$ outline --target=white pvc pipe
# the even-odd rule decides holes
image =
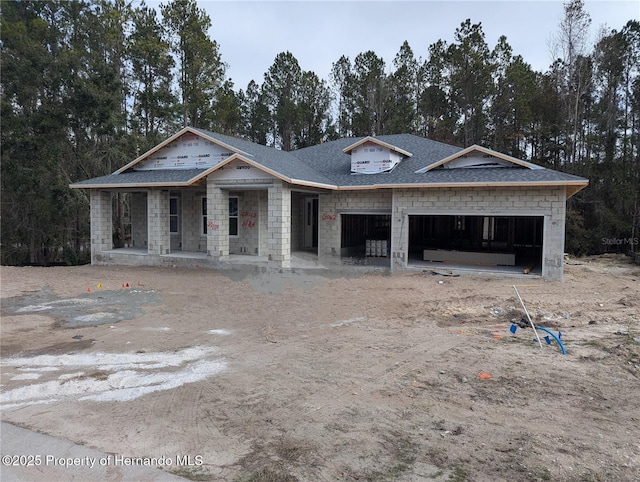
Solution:
[[[538,342],[540,346],[541,349],[542,347],[541,341],[540,339],[536,329],[534,325],[523,301],[515,285],[513,285],[513,287],[522,306],[524,310],[528,320],[531,326],[532,327]]]

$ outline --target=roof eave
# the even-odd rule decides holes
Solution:
[[[588,185],[588,181],[522,181],[518,182],[508,181],[494,182],[453,182],[431,183],[407,183],[385,184],[377,184],[357,186],[338,186],[336,190],[360,190],[383,189],[447,188],[452,187],[454,188],[485,187],[558,187],[567,186],[567,199]]]
[[[79,183],[70,184],[69,187],[73,189],[116,189],[149,188],[162,188],[183,187],[187,187],[192,185],[196,182],[192,179],[188,181],[172,182],[150,182],[128,183],[115,183],[93,184],[77,184]]]
[[[340,186],[328,184],[296,179],[290,179],[290,183],[298,186],[311,187],[325,189],[334,190],[338,190]]]

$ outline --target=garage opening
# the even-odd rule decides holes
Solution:
[[[341,214],[341,256],[344,263],[390,266],[391,238],[391,214]]]
[[[449,215],[421,215],[409,217],[409,261],[414,264],[439,263],[452,265],[508,267],[515,271],[530,272],[541,272],[544,217],[540,216],[479,216]]]

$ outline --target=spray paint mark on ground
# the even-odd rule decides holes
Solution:
[[[197,346],[173,352],[133,353],[100,353],[49,355],[10,358],[0,361],[3,373],[9,376],[12,382],[26,382],[18,387],[3,391],[0,395],[0,407],[4,409],[67,400],[102,402],[109,401],[129,401],[153,392],[168,390],[190,383],[197,382],[222,372],[228,366],[224,360],[213,358],[216,348]]]

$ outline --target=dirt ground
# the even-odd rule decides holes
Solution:
[[[114,454],[149,459],[166,470],[194,480],[235,481],[495,481],[499,480],[610,481],[640,481],[640,268],[619,255],[567,260],[564,282],[548,282],[539,278],[455,277],[419,271],[392,275],[370,273],[349,277],[293,272],[225,272],[203,269],[106,267],[2,268],[1,368],[2,420]],[[509,329],[525,315],[513,289],[515,283],[535,323],[562,334],[566,356],[555,342],[539,346],[531,328]]]

